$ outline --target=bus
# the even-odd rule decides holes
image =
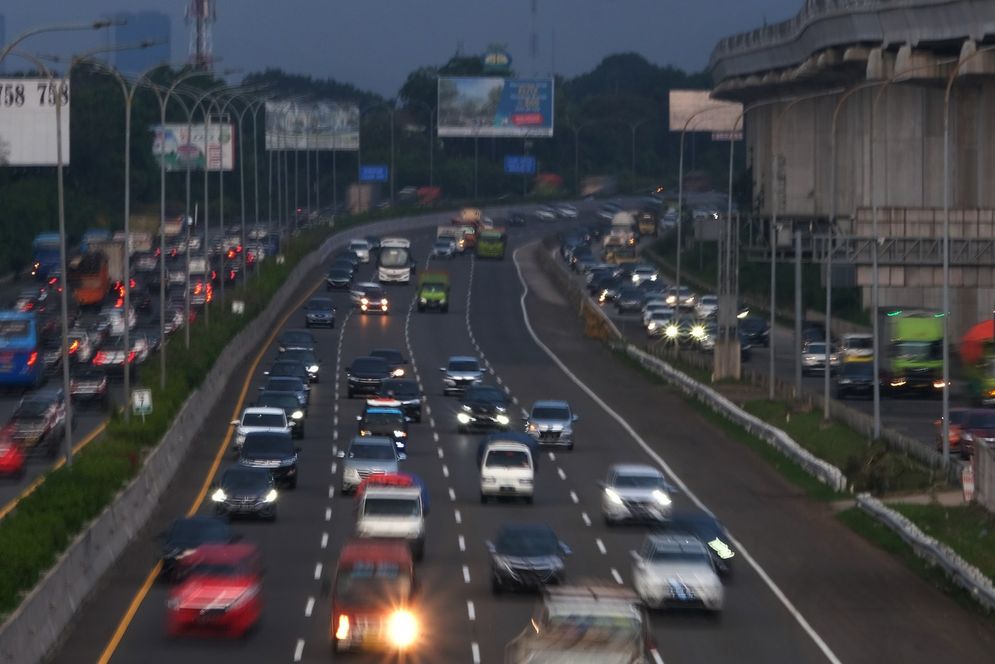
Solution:
[[[101,252],[89,252],[73,259],[69,266],[68,280],[76,301],[82,306],[95,305],[100,305],[108,293],[111,286],[109,266],[107,256]]]
[[[410,249],[410,241],[400,238],[385,238],[381,241],[377,259],[377,279],[382,283],[401,283],[406,284],[410,282],[414,266]]]
[[[500,260],[504,260],[506,249],[506,235],[502,230],[496,229],[489,229],[481,231],[477,239],[476,248],[476,256],[479,258],[494,258]]]
[[[61,243],[59,233],[42,233],[37,235],[32,244],[33,256],[31,275],[39,280],[46,280],[50,272],[57,272],[61,261],[60,250]]]
[[[0,386],[38,386],[44,381],[44,363],[41,356],[41,346],[38,331],[36,314],[24,312],[0,311]]]

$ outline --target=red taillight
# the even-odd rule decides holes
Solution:
[[[106,361],[106,354],[102,351],[96,353],[92,360],[92,364],[98,366],[103,365]]]
[[[227,252],[227,258],[232,259],[230,258],[234,258],[236,254],[235,250],[231,249]]]
[[[161,255],[161,248],[159,248],[157,247],[155,251],[155,256],[158,257]]]
[[[80,345],[80,341],[78,340],[73,340],[70,345],[69,348],[69,353],[72,354],[76,353],[78,350]]]
[[[29,356],[26,364],[28,367],[32,367],[36,364],[38,357],[38,351],[32,351]]]
[[[22,305],[22,310],[26,312],[30,311],[34,309],[34,303],[30,301],[28,301]]]
[[[350,622],[349,617],[345,614],[339,614],[335,635],[336,640],[345,640],[349,638],[350,630]]]
[[[128,354],[127,359],[127,363],[129,364],[133,362],[136,356],[136,352],[131,350]]]
[[[230,270],[229,275],[229,280],[233,281],[234,280],[235,280],[236,273],[234,270]]]
[[[198,295],[202,294],[203,290],[203,284],[199,282],[195,285],[194,290],[194,295]]]
[[[120,298],[116,301],[115,306],[115,308],[123,308],[124,304],[124,300]]]

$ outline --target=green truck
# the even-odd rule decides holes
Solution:
[[[882,316],[880,329],[885,334],[887,343],[878,346],[886,349],[885,362],[881,363],[883,385],[894,392],[938,392],[944,387],[942,381],[943,315],[935,312],[892,310]]]
[[[421,273],[418,279],[417,294],[417,306],[419,313],[429,309],[435,309],[444,313],[448,311],[450,296],[450,280],[447,272],[436,270],[428,270]]]
[[[507,242],[505,232],[497,229],[487,229],[480,232],[477,239],[476,248],[476,256],[479,258],[491,258],[503,260],[505,256]]]

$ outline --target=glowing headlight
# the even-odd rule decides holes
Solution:
[[[620,505],[624,503],[622,499],[617,492],[612,489],[606,487],[605,494],[612,503]]]
[[[665,333],[668,338],[673,339],[677,338],[679,334],[679,328],[675,325],[671,325],[666,328]]]
[[[648,324],[648,329],[651,330],[655,330],[657,326],[656,322],[652,321],[651,320]]]
[[[380,304],[384,306],[385,306],[388,304],[388,300],[386,298],[382,298]]]
[[[718,538],[716,538],[708,542],[709,547],[722,559],[725,560],[732,558],[735,554],[728,545]]]
[[[418,634],[418,624],[417,620],[411,612],[404,610],[397,610],[388,618],[387,631],[388,637],[393,645],[400,649],[405,649],[413,645],[417,638]]]
[[[425,297],[421,297],[420,299],[419,297],[419,303],[425,305],[423,304],[427,304],[427,300]]]
[[[677,300],[676,296],[672,295],[668,295],[666,298],[666,303],[669,304],[674,304]]]
[[[639,275],[635,274],[633,274],[631,278],[631,281],[634,282],[638,282],[640,279]]]
[[[291,414],[291,418],[295,420],[299,420],[303,418],[304,414],[302,410],[296,410]]]
[[[467,424],[471,421],[471,417],[467,414],[463,412],[457,413],[457,419],[460,424]]]
[[[366,305],[370,304],[369,303],[369,300],[365,297],[364,297],[360,299],[361,304]]]
[[[704,326],[697,325],[692,328],[691,333],[692,337],[698,340],[704,338],[705,334],[705,330]]]
[[[652,495],[659,504],[663,506],[667,506],[671,505],[672,501],[670,497],[664,492],[659,490],[653,490]]]
[[[394,377],[400,377],[405,375],[405,370],[402,368],[398,367],[393,370],[391,374]]]
[[[507,415],[500,414],[496,416],[496,421],[501,425],[507,425],[511,422]]]
[[[307,367],[307,371],[310,373],[317,373],[319,370],[319,365],[315,364],[314,364]]]
[[[533,423],[529,423],[526,428],[528,432],[530,432],[534,433],[538,432],[538,427]]]
[[[276,489],[272,489],[263,497],[263,502],[270,503],[274,502],[277,498],[278,494]]]
[[[224,502],[227,498],[226,494],[222,488],[218,488],[211,496],[213,502]]]
[[[649,277],[650,281],[657,281],[658,275],[654,273]]]
[[[393,433],[394,437],[399,438],[403,438],[407,436],[407,432],[406,432],[402,430],[394,430]]]

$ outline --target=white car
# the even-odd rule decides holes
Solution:
[[[666,329],[674,319],[674,311],[670,308],[662,310],[658,310],[652,313],[648,319],[644,319],[644,326],[649,337],[664,337]]]
[[[489,498],[502,496],[515,497],[523,497],[529,503],[533,503],[535,470],[531,447],[523,443],[496,439],[486,444],[481,451],[480,468],[480,503],[486,503]]]
[[[578,211],[576,207],[570,204],[562,203],[554,206],[557,215],[563,218],[573,219],[578,217]]]
[[[232,426],[237,426],[234,441],[234,448],[236,452],[240,450],[248,433],[262,432],[291,434],[291,428],[287,419],[284,409],[272,407],[246,407],[240,419],[231,421]]]
[[[658,301],[653,301],[655,302],[645,304],[642,311],[642,320],[644,327],[648,325],[654,314],[662,313],[671,319],[675,314],[674,309],[664,302]]]
[[[104,307],[100,312],[100,317],[108,324],[109,332],[112,336],[120,336],[124,335],[125,323],[127,319],[127,326],[129,330],[133,329],[137,323],[137,319],[134,307],[129,306],[128,315],[125,316],[123,307]]]
[[[535,211],[535,215],[538,219],[543,220],[555,220],[557,216],[556,211],[551,207],[546,205],[537,207]]]
[[[873,357],[873,350],[874,344],[872,335],[863,333],[852,333],[843,335],[840,347],[841,354],[844,360],[866,360]]]
[[[88,364],[93,356],[95,350],[93,341],[90,336],[85,330],[74,329],[69,331],[68,338],[70,359],[74,360],[80,364]]]
[[[659,277],[658,271],[654,267],[647,265],[639,265],[634,268],[632,272],[631,279],[632,283],[637,286],[645,282],[656,282]]]
[[[695,306],[695,313],[698,318],[707,318],[717,313],[718,309],[718,296],[713,294],[706,295],[703,295]]]
[[[354,252],[362,263],[366,263],[370,262],[370,246],[368,241],[364,239],[355,239],[350,241],[347,248],[349,250]]]
[[[406,540],[410,546],[415,560],[421,560],[424,552],[425,528],[424,507],[422,503],[421,489],[417,487],[369,486],[363,492],[357,509],[356,528],[356,535],[361,538],[382,538]]]
[[[605,481],[601,483],[602,491],[601,509],[603,518],[606,524],[612,524],[624,521],[644,521],[660,523],[666,522],[671,518],[673,502],[671,496],[673,490],[661,472],[655,467],[643,464],[614,464],[609,469]]]
[[[803,375],[822,374],[826,368],[826,344],[823,342],[813,342],[805,345],[801,352],[801,362]],[[830,373],[835,372],[839,364],[839,358],[835,350],[831,348],[829,354]]]
[[[706,546],[695,535],[679,533],[647,535],[640,550],[630,552],[633,560],[632,573],[634,590],[649,609],[689,608],[720,612],[724,605],[724,589]]]

